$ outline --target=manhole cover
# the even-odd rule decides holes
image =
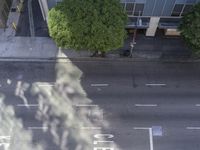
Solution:
[[[152,130],[153,136],[162,136],[162,127],[160,126],[152,126]]]

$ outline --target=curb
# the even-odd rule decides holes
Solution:
[[[129,62],[153,62],[170,63],[199,63],[200,61],[200,59],[159,59],[161,58],[155,59],[141,58],[135,57],[131,58],[123,57],[119,58],[115,58],[103,57],[105,58],[97,57],[75,57],[71,58],[61,57],[54,58],[56,57],[44,58],[31,58],[9,57],[0,57],[0,61],[3,62],[3,61],[7,62],[11,61],[9,62],[74,62],[85,62],[83,61],[91,62],[95,61],[106,62],[104,61],[111,62],[116,61],[120,62],[124,61]]]

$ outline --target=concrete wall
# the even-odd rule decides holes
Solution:
[[[146,36],[155,36],[156,31],[159,23],[160,17],[151,17],[149,24],[149,27],[146,31]]]

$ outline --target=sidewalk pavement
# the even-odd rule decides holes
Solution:
[[[84,58],[85,59],[97,60],[101,59],[120,60],[129,60],[133,61],[140,60],[144,61],[151,60],[159,60],[168,59],[177,60],[180,58],[184,61],[189,59],[190,54],[189,49],[185,46],[183,41],[179,38],[164,38],[159,36],[154,38],[148,38],[143,35],[139,34],[136,40],[137,43],[134,49],[133,58],[122,57],[118,54],[124,49],[130,49],[131,36],[126,40],[123,48],[109,52],[105,58],[90,58],[91,53],[87,51],[76,52],[72,50],[62,50],[63,54],[60,53],[60,51],[52,39],[48,37],[15,37],[15,31],[12,26],[12,23],[18,24],[20,14],[17,12],[10,12],[9,17],[7,23],[7,29],[0,29],[0,59],[12,59],[10,60],[17,59],[40,59],[47,60],[66,59],[66,57],[72,59],[80,60]],[[13,7],[17,6],[17,2],[18,1],[14,0],[12,6]],[[183,55],[185,57],[179,57]],[[65,54],[65,57],[62,55]],[[176,56],[175,57],[170,56]]]

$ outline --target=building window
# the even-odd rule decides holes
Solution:
[[[174,8],[172,12],[171,16],[176,16],[180,17],[184,15],[192,10],[193,6],[196,2],[196,0],[176,0],[175,3]]]
[[[133,3],[126,3],[126,11],[128,15],[132,15],[134,10],[135,4]]]
[[[123,9],[128,15],[133,16],[141,16],[142,15],[144,10],[144,6],[145,4],[144,3],[132,2],[125,2],[121,3]]]
[[[184,6],[183,11],[181,15],[182,16],[191,11],[193,7],[193,5],[185,5],[185,8]]]
[[[144,4],[136,4],[134,14],[134,16],[141,16],[144,10]]]
[[[180,16],[182,12],[184,5],[185,4],[176,4],[174,7],[173,12],[172,10],[172,15],[170,16]]]

